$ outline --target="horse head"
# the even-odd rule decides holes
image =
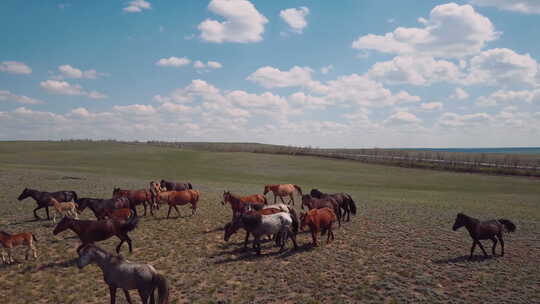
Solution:
[[[20,201],[30,196],[31,194],[28,188],[25,188],[22,192],[18,198],[18,201]]]
[[[466,223],[467,216],[462,213],[458,213],[456,217],[455,222],[452,229],[455,231],[460,228],[464,226]]]
[[[78,252],[79,256],[77,260],[77,265],[79,269],[81,269],[94,261],[96,254],[96,246],[92,244],[87,244],[80,248]]]
[[[321,198],[323,194],[320,190],[316,189],[313,189],[310,191],[310,195],[317,198]]]
[[[230,197],[230,191],[225,191],[224,189],[223,196],[223,200],[221,202],[222,205],[224,205],[229,201]]]
[[[65,230],[70,228],[72,223],[72,219],[68,217],[64,216],[60,222],[58,223],[53,231],[53,234],[56,235],[61,232]]]
[[[312,198],[312,196],[308,194],[304,195],[302,195],[301,203],[301,207],[302,211],[304,209],[304,205],[307,205],[309,210],[310,206],[311,207],[310,203]]]

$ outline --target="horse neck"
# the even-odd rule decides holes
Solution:
[[[97,254],[95,256],[93,260],[102,270],[104,272],[112,265],[114,264],[114,256],[111,254],[101,249],[97,248],[95,250]]]
[[[37,201],[38,200],[40,200],[44,194],[48,192],[44,192],[32,189],[27,189],[27,191],[29,194],[28,196],[32,198]]]
[[[465,218],[465,226],[468,231],[472,231],[476,225],[480,222],[479,220],[469,216],[465,215],[464,214]]]

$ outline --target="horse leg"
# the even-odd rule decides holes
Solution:
[[[111,304],[115,304],[116,302],[116,292],[117,288],[115,286],[109,285],[110,295],[110,302]]]
[[[121,253],[120,252],[121,247],[125,240],[126,239],[120,238],[121,242],[117,245],[116,250],[117,254]]]
[[[493,242],[492,250],[492,254],[495,258],[496,253],[495,255],[496,244],[497,246],[497,240],[495,236],[494,235],[491,239]]]
[[[49,211],[49,207],[47,206],[45,206],[45,208],[47,216],[47,220],[50,220]]]
[[[178,217],[181,217],[181,215],[178,208],[177,209],[177,205],[173,205],[174,208],[178,215]]]
[[[32,243],[31,248],[33,255],[34,259],[37,259],[37,250],[34,244],[33,245]]]
[[[497,235],[501,245],[501,256],[504,256],[504,243],[502,235],[502,233],[500,233]]]
[[[126,300],[129,304],[133,304],[128,290],[127,289],[123,289],[123,291],[125,295]]]
[[[42,206],[39,206],[37,207],[33,210],[34,216],[36,219],[42,219],[37,215],[36,211],[43,208]]]
[[[311,229],[312,238],[313,244],[312,242],[313,247],[318,247],[317,238],[316,234],[317,234],[316,230],[315,229]]]
[[[144,212],[143,216],[146,216],[147,214],[147,207],[146,202],[141,203],[143,204]]]
[[[483,252],[485,257],[486,257],[488,256],[483,246],[480,241],[477,241],[479,246]]]
[[[141,298],[143,304],[147,304],[148,303],[148,299],[149,295],[148,291],[143,289],[138,289],[139,294]]]
[[[295,205],[294,201],[294,197],[293,194],[290,194],[290,196],[292,203],[293,207]]]
[[[246,234],[244,244],[244,250],[248,249],[247,248],[248,241],[250,233],[250,232],[246,230]]]
[[[274,204],[276,204],[276,200],[277,198],[276,194],[274,194]]]
[[[298,248],[296,240],[296,235],[289,229],[288,233],[289,237],[292,241],[293,243],[294,249],[297,249]]]
[[[286,204],[284,201],[282,196],[279,196],[279,197],[283,204]],[[290,203],[291,202],[287,203],[290,204]]]
[[[169,207],[167,215],[167,219],[169,219],[170,214],[172,207],[173,206],[169,204]]]
[[[472,260],[473,256],[473,253],[476,246],[476,242],[478,242],[474,239],[473,238],[473,243],[470,254],[469,260]]]

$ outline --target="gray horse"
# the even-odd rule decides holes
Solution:
[[[103,272],[105,282],[109,285],[111,304],[116,304],[116,288],[122,288],[128,303],[133,304],[129,294],[129,290],[137,289],[142,300],[142,304],[155,303],[154,294],[154,289],[158,288],[159,304],[164,304],[169,303],[169,289],[168,284],[165,278],[155,270],[155,268],[148,264],[140,264],[127,261],[123,257],[111,254],[104,250],[94,245],[86,245],[79,253],[79,257],[77,260],[77,266],[81,269],[87,265],[93,263],[97,264]]]

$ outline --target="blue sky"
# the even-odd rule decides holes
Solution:
[[[249,1],[245,0],[179,1],[8,1],[2,3],[0,13],[0,31],[3,38],[0,54],[0,140],[81,138],[135,140],[202,141],[245,141],[323,147],[457,147],[540,146],[540,45],[533,30],[540,27],[540,3],[534,0],[400,1],[340,1],[338,5],[330,1]]]

